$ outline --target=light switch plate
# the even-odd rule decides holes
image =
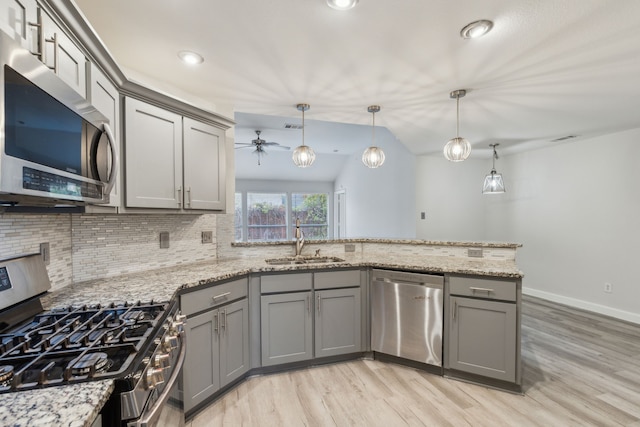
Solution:
[[[49,265],[50,261],[50,246],[49,242],[43,242],[45,243],[40,243],[40,253],[45,264],[45,265]]]
[[[355,252],[355,244],[345,244],[345,252]]]
[[[169,232],[160,232],[160,248],[163,249],[169,248],[170,246]]]

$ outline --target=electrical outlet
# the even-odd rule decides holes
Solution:
[[[605,282],[604,285],[604,292],[608,293],[612,293],[612,284],[607,282]]]
[[[213,241],[213,232],[211,231],[202,231],[201,236],[201,240],[202,244],[212,243]]]
[[[40,243],[40,253],[45,264],[45,265],[49,265],[50,261],[50,246],[49,242],[43,242],[45,243]]]
[[[468,248],[468,257],[473,257],[482,258],[483,256],[483,249],[481,248]]]
[[[169,232],[160,232],[160,248],[163,249],[169,248],[170,246]]]
[[[345,244],[345,252],[355,252],[355,244]]]
[[[422,220],[426,219],[426,212],[421,212],[421,218]]]

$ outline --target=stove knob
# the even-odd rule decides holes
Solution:
[[[164,368],[152,367],[150,366],[146,372],[146,381],[145,379],[147,389],[151,389],[155,388],[159,384],[164,383]]]
[[[170,324],[170,329],[169,327],[170,332],[176,334],[180,333],[184,331],[184,325],[186,322],[186,316],[181,314],[177,314],[174,319]]]
[[[163,339],[163,349],[167,352],[169,352],[177,348],[178,348],[178,339],[177,335],[166,335]]]
[[[169,367],[170,367],[170,355],[167,353],[162,353],[160,354],[156,354],[155,358],[154,359],[154,366],[160,368],[165,369]]]

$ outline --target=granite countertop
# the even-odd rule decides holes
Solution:
[[[261,273],[329,269],[333,268],[368,267],[439,273],[449,273],[512,278],[520,278],[524,276],[513,261],[494,261],[483,259],[469,259],[441,256],[394,255],[390,253],[341,253],[336,255],[346,262],[293,265],[268,265],[262,257],[250,257],[234,258],[180,265],[173,267],[74,284],[48,294],[42,300],[45,309],[71,305],[96,304],[107,304],[112,302],[167,301],[183,290],[253,273]],[[0,424],[12,426],[90,426],[113,390],[113,381],[106,380],[6,394],[2,395],[2,404],[0,408]]]

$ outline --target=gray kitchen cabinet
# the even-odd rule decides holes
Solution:
[[[223,130],[188,118],[183,118],[183,126],[184,196],[184,209],[211,210],[224,210],[226,193],[225,188],[226,183],[225,150],[225,135]]]
[[[241,377],[249,368],[249,314],[248,299],[244,299],[188,318],[186,325],[186,332],[187,352],[183,371],[185,411],[189,411],[207,399],[222,387]]]
[[[361,289],[357,288],[336,289],[315,291],[315,357],[330,356],[360,352],[362,348],[361,343]]]
[[[84,54],[72,41],[49,15],[41,8],[40,12],[41,25],[39,39],[39,47],[42,53],[41,60],[72,88],[83,97],[87,97],[86,83],[87,81],[86,73],[87,65],[87,60]]]
[[[313,359],[313,334],[312,319],[313,291],[296,292],[268,295],[261,295],[261,329],[262,351],[262,366],[269,366]]]
[[[517,299],[517,284],[513,282],[473,278],[451,277],[450,281],[449,314],[447,368],[488,378],[514,383],[518,382],[519,335],[518,331],[519,325]]]
[[[125,153],[126,175],[126,207],[131,208],[159,208],[179,210],[224,210],[226,181],[225,172],[225,138],[223,130],[190,119],[139,100],[127,97],[125,101]]]
[[[127,96],[125,100],[125,145],[126,195],[126,206],[134,208],[156,208],[179,209],[182,205],[182,116]]]
[[[33,24],[37,23],[37,14],[38,6],[36,0],[0,0],[0,29],[25,48],[33,52],[34,50],[33,41],[36,37],[37,29]]]

